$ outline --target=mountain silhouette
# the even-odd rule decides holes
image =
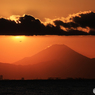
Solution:
[[[41,51],[33,56],[25,58],[19,61],[12,64],[4,63],[0,63],[0,74],[5,76],[5,78],[17,79],[21,79],[19,78],[24,77],[26,79],[38,79],[36,78],[46,79],[50,77],[56,78],[54,77],[65,78],[69,78],[67,77],[76,78],[95,78],[95,74],[94,76],[95,71],[94,66],[95,68],[95,58],[91,59],[84,56],[78,53],[65,45],[61,45],[55,44]]]
[[[21,65],[36,64],[41,62],[45,62],[55,60],[59,60],[57,61],[68,63],[66,62],[73,61],[77,61],[81,59],[81,60],[85,60],[90,59],[76,52],[65,45],[61,45],[55,44],[45,49],[38,53],[33,56],[25,58],[14,63],[12,64]]]

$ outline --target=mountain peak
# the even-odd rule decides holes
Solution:
[[[68,47],[66,45],[62,44],[54,44],[50,46],[48,47]]]
[[[52,49],[54,51],[55,50],[68,49],[68,48],[71,49],[69,47],[63,44],[54,44],[49,46],[45,49]]]
[[[63,44],[55,44],[53,45],[52,45],[45,49],[41,51],[33,56],[26,58],[14,63],[15,64],[25,65],[26,63],[26,65],[31,64],[36,64],[42,62],[52,61],[57,60],[63,62],[61,63],[66,63],[68,61],[69,64],[70,60],[75,62],[76,60],[76,62],[80,60],[87,60],[88,58],[78,53],[67,46]]]

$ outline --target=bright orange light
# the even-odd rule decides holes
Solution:
[[[9,19],[16,22],[17,24],[18,22],[21,23],[18,21],[20,16],[18,15],[13,15],[9,17]]]
[[[21,42],[25,40],[25,36],[12,36],[12,39],[16,41],[20,41]]]
[[[20,39],[18,38],[22,38],[22,36],[16,36],[15,38]]]

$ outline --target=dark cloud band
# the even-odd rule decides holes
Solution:
[[[38,19],[37,19],[32,16],[28,15],[24,15],[23,17],[19,17],[18,23],[14,21],[2,18],[0,18],[0,35],[95,35],[95,14],[94,12],[90,12],[88,13],[81,13],[78,15],[73,16],[68,19],[71,21],[67,22],[62,21],[64,20],[59,20],[57,19],[53,21],[53,24],[49,23],[47,25],[43,25],[45,24],[43,23]],[[84,28],[88,27],[89,27],[89,32],[84,31]],[[78,29],[81,27],[81,30]],[[63,27],[64,29],[61,28]]]

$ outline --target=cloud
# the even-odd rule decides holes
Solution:
[[[89,12],[91,13],[81,14],[78,16],[71,18],[73,21],[74,22],[79,24],[79,26],[84,27],[84,28],[88,26],[88,27],[93,28],[95,28],[95,13],[93,12]]]
[[[13,30],[15,33],[16,29],[16,25],[15,21],[8,20],[3,18],[1,18],[0,21],[0,35],[8,35],[9,33],[9,36],[12,32]]]
[[[17,22],[19,19],[20,15],[13,15],[8,18],[8,19],[12,21],[16,21],[14,22],[19,23]]]
[[[63,18],[51,19],[46,19],[46,21],[44,22],[40,21],[39,19],[34,17],[30,15],[25,15],[21,16],[17,15],[16,16],[14,15],[10,16],[10,18],[9,19],[1,18],[0,19],[0,35],[95,35],[95,13],[90,11],[84,11],[86,12],[81,12],[74,14],[70,15],[66,18],[62,17]]]
[[[74,35],[79,35],[77,34],[82,35],[95,35],[95,13],[90,11],[84,11],[86,12],[81,12],[74,14],[70,15],[66,18],[62,18],[58,19],[60,18],[56,19],[50,21],[49,19],[49,23],[51,23],[52,24],[53,23],[56,27],[60,27],[62,30],[69,32],[66,34],[70,35],[70,34],[72,35],[73,34]],[[69,31],[72,31],[72,34],[71,34],[71,32]]]

